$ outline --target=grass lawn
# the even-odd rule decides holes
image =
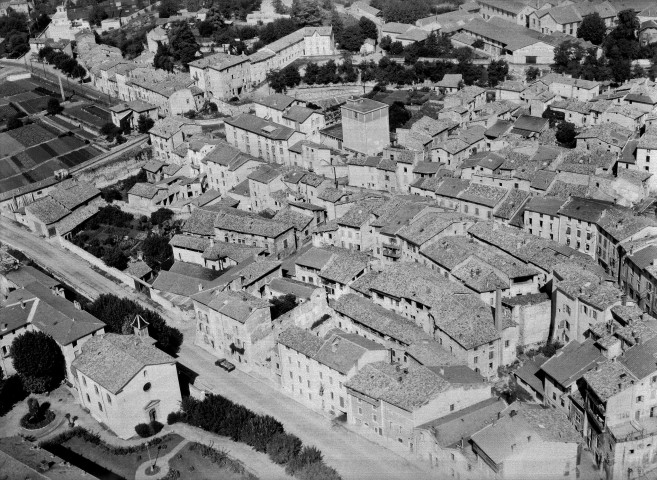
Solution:
[[[122,455],[117,455],[108,450],[102,445],[92,445],[79,436],[75,436],[64,443],[63,446],[92,461],[128,480],[134,480],[137,467],[149,459],[148,454],[146,450],[139,452]],[[176,434],[170,434],[163,437],[160,445],[164,447],[159,454],[164,455],[184,439]],[[157,446],[151,446],[150,451],[153,459],[157,452]]]
[[[202,454],[202,445],[195,443],[189,443],[169,461],[171,471],[175,470],[180,473],[179,479],[193,478],[195,480],[255,480],[254,476],[246,472],[242,473],[238,472],[242,469],[240,463],[228,457],[224,464],[217,463],[209,457]]]

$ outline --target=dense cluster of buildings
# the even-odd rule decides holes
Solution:
[[[436,87],[444,93],[433,116],[417,114],[403,127],[390,132],[390,101],[374,95],[311,102],[279,93],[255,99],[252,109],[225,119],[223,135],[211,135],[181,113],[200,108],[206,100],[240,97],[264,80],[267,73],[300,58],[334,54],[332,27],[305,27],[247,57],[217,53],[191,62],[189,74],[154,71],[151,51],[128,63],[115,48],[97,44],[87,32],[76,35],[78,54],[99,90],[123,101],[111,109],[113,122],[134,125],[141,114],[156,120],[149,133],[153,156],[143,167],[147,180],[131,187],[122,207],[145,215],[166,206],[182,224],[170,240],[173,265],[145,280],[132,265],[124,273],[135,277],[155,302],[194,326],[194,344],[216,360],[222,359],[275,385],[290,399],[329,418],[342,418],[363,436],[437,466],[441,474],[459,478],[576,478],[592,463],[610,479],[640,478],[654,470],[657,426],[657,258],[657,83],[642,77],[615,87],[549,72],[533,81],[505,80],[493,92],[463,84],[458,75],[446,75]],[[120,436],[128,436],[139,421],[162,419],[179,402],[174,360],[154,347],[141,316],[133,320],[134,335],[103,334],[103,324],[60,297],[57,283],[35,270],[8,263],[0,277],[2,370],[12,372],[8,348],[16,334],[32,328],[50,333],[64,350],[68,378],[86,409]],[[612,27],[622,2],[547,2],[480,0],[463,4],[459,11],[419,20],[415,26],[383,23],[377,10],[361,1],[351,4],[347,13],[376,21],[381,33],[402,42],[418,41],[433,31],[453,34],[452,42],[470,45],[481,39],[484,51],[522,64],[551,63],[555,45],[574,37],[583,17],[595,11]],[[56,184],[12,214],[40,236],[70,238],[104,205],[96,188],[71,180]],[[573,149],[555,141],[554,122],[573,122],[577,132]],[[53,319],[79,326],[75,337],[50,328]],[[513,396],[530,400],[504,401],[493,382],[506,383]],[[635,6],[644,22],[657,13],[654,8]],[[148,42],[163,41],[167,31],[158,27]]]

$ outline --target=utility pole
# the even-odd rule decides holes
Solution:
[[[61,76],[58,75],[59,85],[62,98],[62,101],[66,101],[65,95],[61,79]]]

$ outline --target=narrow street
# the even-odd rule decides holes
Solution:
[[[411,478],[418,480],[438,477],[438,470],[431,470],[428,464],[412,463],[391,451],[368,440],[340,426],[333,427],[328,419],[307,409],[281,393],[271,386],[237,370],[228,373],[215,366],[213,357],[193,345],[194,324],[183,327],[185,339],[178,358],[179,363],[199,374],[197,384],[260,413],[271,415],[283,423],[287,431],[299,436],[305,444],[317,446],[322,452],[328,465],[337,469],[344,479],[390,479]],[[22,251],[26,255],[89,298],[95,298],[101,293],[111,293],[137,301],[148,308],[154,309],[141,295],[112,281],[96,272],[80,258],[41,238],[36,237],[17,224],[0,216],[0,241]],[[159,308],[159,313],[174,326],[180,328],[180,321]]]

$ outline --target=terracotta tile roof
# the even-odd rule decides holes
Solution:
[[[30,309],[30,322],[39,330],[53,337],[59,345],[64,346],[87,336],[104,328],[105,324],[101,321],[87,312],[77,308],[69,301],[58,295],[54,295],[50,289],[38,282],[33,282],[20,289],[9,292],[5,305],[7,307],[25,302],[26,309]]]
[[[175,364],[175,359],[139,337],[134,335],[121,335],[108,333],[90,339],[82,346],[82,350],[72,363],[72,367],[79,371],[112,393],[117,394],[143,369],[152,365]],[[175,369],[171,369],[171,375],[175,376]]]
[[[214,290],[208,290],[198,293],[190,297],[195,301],[215,311],[241,323],[245,323],[254,311],[270,307],[270,303],[266,300],[257,298],[245,292],[239,292],[228,290],[224,291]]]

